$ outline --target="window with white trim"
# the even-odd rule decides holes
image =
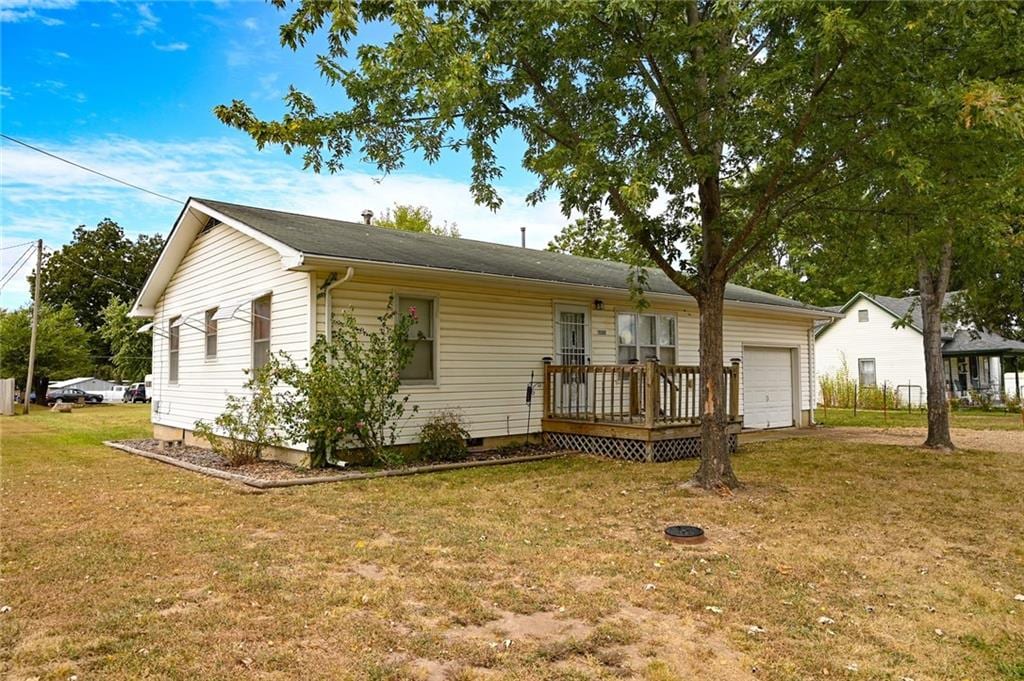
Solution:
[[[269,294],[252,300],[252,366],[254,370],[260,369],[268,363],[270,358],[271,314],[271,296]]]
[[[402,382],[408,384],[433,384],[436,380],[436,354],[435,350],[436,308],[436,299],[414,295],[397,295],[396,300],[396,310],[399,314],[412,313],[415,319],[408,332],[409,341],[413,348],[412,360],[399,372]]]
[[[168,381],[173,384],[178,382],[179,365],[180,332],[182,324],[180,315],[170,319],[168,325]]]
[[[868,309],[859,309],[858,312],[858,322],[869,322],[869,313]]]
[[[617,359],[620,364],[638,362],[642,363],[650,359],[656,359],[663,364],[675,364],[677,360],[677,321],[675,315],[657,314],[619,313],[616,318],[617,334]]]
[[[872,358],[858,359],[859,386],[864,387],[876,387],[877,383],[876,376],[876,372],[875,359]]]
[[[213,317],[217,311],[216,307],[205,312],[205,354],[206,358],[211,359],[216,357],[217,353],[218,320]]]

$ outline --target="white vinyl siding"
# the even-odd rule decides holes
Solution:
[[[155,329],[167,329],[170,316],[186,316],[188,322],[180,326],[179,376],[177,384],[168,383],[168,341],[166,332],[154,333],[153,423],[190,430],[199,419],[211,420],[223,411],[228,394],[244,395],[245,373],[252,361],[251,305],[243,304],[232,317],[219,320],[217,330],[217,358],[215,362],[206,360],[206,334],[203,327],[206,311],[271,290],[273,327],[271,350],[285,350],[300,363],[308,357],[309,335],[310,276],[306,273],[285,271],[276,251],[222,224],[198,236],[184,257],[156,306]]]
[[[617,313],[635,313],[626,296],[616,297],[603,291],[604,310],[593,309],[593,297],[573,296],[560,287],[523,286],[468,282],[441,272],[409,274],[396,269],[392,276],[356,269],[355,278],[332,291],[335,317],[352,309],[361,325],[373,329],[393,292],[427,290],[436,295],[437,381],[431,385],[407,386],[402,390],[419,409],[402,429],[400,443],[414,442],[423,421],[439,408],[458,408],[466,418],[471,437],[490,437],[527,433],[527,415],[530,411],[529,432],[539,432],[543,392],[536,390],[531,411],[525,401],[526,387],[531,378],[539,384],[543,379],[543,357],[557,357],[558,337],[556,329],[557,310],[588,309],[589,361],[593,364],[614,364],[618,362]],[[810,374],[808,340],[812,321],[806,317],[780,315],[769,309],[763,312],[727,310],[725,317],[723,367],[733,358],[741,358],[744,344],[784,346],[795,349],[800,380],[796,387],[802,410],[810,410]],[[666,315],[675,318],[676,364],[698,364],[698,318],[694,304],[667,306],[659,299],[643,314]],[[324,331],[323,298],[317,300],[317,334]],[[327,273],[317,273],[316,288],[324,282]]]

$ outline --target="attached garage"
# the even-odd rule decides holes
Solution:
[[[796,422],[796,399],[797,393],[794,368],[795,349],[791,348],[743,346],[743,425],[747,428],[772,428],[793,426]]]

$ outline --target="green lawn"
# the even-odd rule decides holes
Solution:
[[[923,411],[890,410],[885,413],[879,410],[866,410],[858,409],[856,416],[852,409],[831,409],[824,410],[819,407],[815,411],[815,419],[818,423],[829,426],[864,427],[927,427],[927,417]],[[995,411],[986,412],[979,410],[952,410],[951,415],[951,427],[981,430],[1024,430],[1024,421],[1020,413],[1010,413]]]
[[[2,419],[0,603],[12,609],[0,617],[0,676],[15,679],[259,678],[264,679],[592,679],[1024,679],[1024,604],[1013,599],[1024,590],[1024,457],[970,451],[943,455],[917,449],[797,438],[746,445],[735,464],[747,488],[727,497],[680,491],[695,462],[643,466],[575,456],[531,464],[258,492],[104,448],[101,439],[144,436],[148,407],[108,406]],[[702,524],[712,540],[699,548],[663,542],[662,527],[675,521]]]

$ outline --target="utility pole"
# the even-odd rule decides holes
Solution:
[[[27,376],[24,395],[24,412],[27,416],[29,410],[35,361],[41,291],[41,280],[42,252],[43,244],[42,239],[37,239],[36,252],[37,257],[35,270],[33,308],[31,326],[30,346]]]

